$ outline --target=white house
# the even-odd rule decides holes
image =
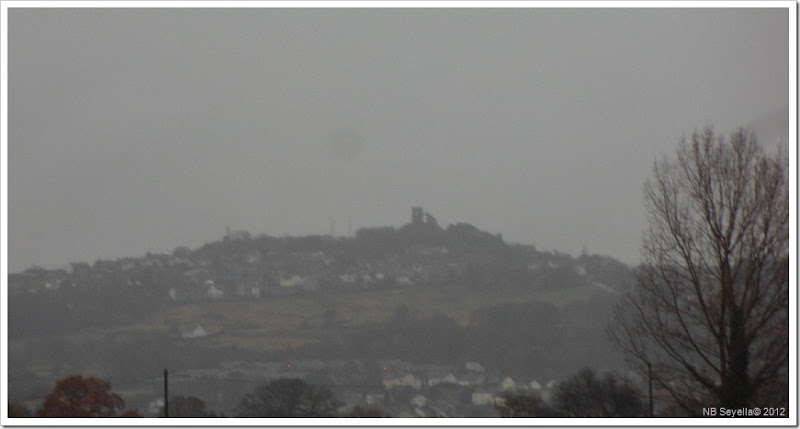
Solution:
[[[207,291],[206,295],[210,298],[213,299],[219,299],[223,297],[224,293],[220,290],[216,288],[213,284],[211,284]]]
[[[427,404],[428,400],[425,396],[421,395],[416,395],[411,399],[410,404],[418,408],[424,408]]]
[[[466,371],[480,372],[482,373],[486,371],[485,370],[483,366],[480,363],[472,361],[466,362],[465,367]]]
[[[374,393],[370,394],[365,395],[365,402],[369,405],[374,405],[381,402],[385,400],[385,395],[381,393]]]
[[[493,405],[495,402],[495,400],[491,393],[483,392],[473,392],[472,395],[472,401],[474,405],[482,406],[487,405]]]
[[[280,286],[290,288],[295,287],[299,285],[303,282],[303,279],[299,276],[295,274],[290,277],[285,277],[281,276],[279,282]]]
[[[182,335],[183,338],[199,338],[204,337],[208,335],[204,329],[199,325],[192,331],[188,332],[187,332]]]
[[[149,402],[148,405],[148,413],[152,415],[158,415],[164,405],[164,400],[165,399],[161,398],[160,399],[156,399]]]
[[[354,283],[356,282],[358,278],[356,274],[350,273],[343,273],[338,276],[341,281],[345,283]]]
[[[257,250],[249,250],[247,254],[247,263],[249,264],[253,264],[257,263],[261,261],[261,253]]]
[[[412,374],[408,373],[402,377],[388,379],[384,379],[383,382],[385,388],[390,389],[396,387],[411,387],[418,390],[422,387],[422,382]]]
[[[398,276],[395,278],[395,282],[399,285],[406,286],[413,285],[413,283],[408,276]]]
[[[459,384],[459,380],[451,373],[447,373],[447,375],[429,376],[428,381],[428,386],[434,386],[440,384]]]

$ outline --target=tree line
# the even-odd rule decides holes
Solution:
[[[348,408],[327,388],[296,378],[279,378],[263,384],[241,398],[230,416],[210,410],[202,399],[192,396],[173,396],[168,399],[168,406],[161,406],[159,417],[189,418],[212,418],[233,417],[256,418],[325,417],[391,417],[379,406],[357,405]],[[493,404],[501,417],[634,417],[644,415],[645,411],[641,393],[628,381],[610,372],[598,377],[593,369],[587,367],[557,385],[552,402],[543,401],[542,396],[507,392]],[[111,382],[94,377],[72,375],[57,381],[52,391],[46,396],[38,409],[31,411],[22,405],[8,401],[8,417],[72,418],[77,417],[133,418],[142,416],[136,408],[127,409],[125,400],[112,390]]]

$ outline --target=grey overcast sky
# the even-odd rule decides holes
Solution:
[[[9,195],[9,270],[15,273],[36,264],[52,269],[73,262],[166,252],[183,245],[193,248],[223,237],[226,226],[275,236],[327,234],[334,217],[338,236],[364,226],[400,226],[410,221],[410,206],[421,205],[443,224],[467,222],[510,241],[578,255],[582,247],[635,264],[644,223],[641,188],[657,155],[673,153],[681,134],[710,122],[724,133],[739,125],[752,125],[773,151],[776,138],[788,136],[789,9],[9,9]]]

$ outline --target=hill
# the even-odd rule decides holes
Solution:
[[[244,231],[230,231],[220,240],[193,250],[180,246],[171,254],[148,254],[142,257],[74,264],[62,270],[31,269],[9,276],[9,354],[10,386],[26,398],[39,396],[59,375],[90,371],[134,385],[165,368],[214,368],[229,360],[348,359],[401,359],[422,364],[477,360],[490,369],[509,374],[556,376],[588,363],[603,367],[618,365],[620,359],[608,345],[603,332],[606,314],[616,300],[617,292],[632,280],[630,268],[612,258],[595,255],[572,256],[556,252],[540,252],[532,246],[505,243],[502,238],[463,223],[440,228],[431,215],[398,228],[387,227],[358,230],[354,237],[252,237]]]

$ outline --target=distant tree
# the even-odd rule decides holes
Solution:
[[[18,417],[16,418],[25,417],[31,417],[31,413],[29,409],[23,405],[8,401],[8,417]]]
[[[349,411],[343,417],[364,418],[379,418],[388,417],[384,411],[379,407],[374,405],[367,407],[359,405],[356,405]]]
[[[189,248],[184,246],[181,246],[176,248],[173,252],[173,256],[178,257],[187,258],[191,256],[192,252]]]
[[[234,411],[235,415],[239,417],[334,417],[341,404],[330,390],[309,384],[300,379],[292,379],[284,378],[274,380],[246,395],[242,398]]]
[[[398,304],[395,308],[392,315],[390,322],[393,326],[398,327],[405,327],[410,323],[411,319],[411,313],[409,307],[405,304]]]
[[[141,417],[136,409],[123,410],[126,402],[117,394],[111,391],[111,384],[107,381],[92,377],[84,378],[78,375],[73,375],[60,380],[56,384],[53,390],[45,399],[42,406],[36,413],[36,417]]]
[[[654,385],[688,414],[696,414],[707,404],[736,408],[788,402],[788,390],[775,389],[788,379],[789,335],[789,164],[785,153],[767,154],[757,142],[752,132],[739,128],[726,139],[708,127],[692,134],[689,141],[682,140],[673,159],[666,158],[654,164],[652,176],[644,185],[644,198],[648,224],[644,237],[642,250],[643,262],[637,271],[637,283],[620,301],[610,332],[633,366],[644,374],[650,372]]]
[[[644,406],[641,394],[628,383],[611,373],[605,373],[602,377],[598,377],[592,369],[587,367],[582,369],[576,374],[558,384],[553,399],[553,407],[566,417],[636,417],[644,415]]]
[[[499,401],[494,405],[501,417],[528,418],[559,417],[557,411],[552,408],[542,399],[540,395],[530,395],[517,393],[506,392],[501,397]]]
[[[169,398],[169,417],[181,417],[185,418],[202,417],[216,417],[216,414],[209,412],[206,408],[206,404],[199,398],[191,396],[174,396]],[[165,411],[164,406],[160,411],[160,415],[164,417]]]

